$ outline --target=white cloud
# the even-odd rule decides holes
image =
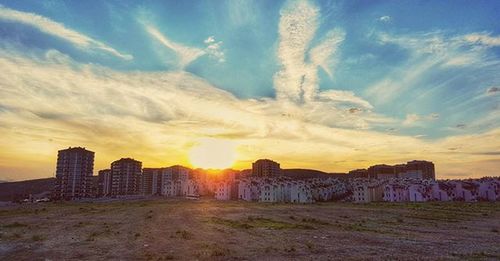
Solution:
[[[391,120],[366,112],[372,106],[348,91],[331,91],[320,94],[321,98],[302,105],[273,99],[253,100],[243,100],[214,87],[204,80],[186,72],[134,73],[120,72],[94,65],[79,64],[56,51],[33,57],[9,50],[1,50],[0,55],[0,92],[0,104],[3,108],[0,120],[0,147],[12,149],[0,151],[0,158],[9,162],[0,169],[23,169],[26,164],[48,170],[47,176],[53,167],[53,156],[57,149],[76,144],[86,146],[98,152],[96,168],[106,167],[113,160],[125,154],[142,160],[146,166],[160,166],[182,162],[190,143],[201,137],[210,137],[234,140],[238,145],[242,167],[248,167],[245,160],[252,160],[265,154],[277,160],[286,162],[287,167],[321,167],[325,170],[346,170],[363,166],[353,165],[353,159],[368,159],[365,166],[380,162],[390,163],[416,158],[432,159],[442,164],[461,163],[440,154],[445,148],[458,147],[465,142],[459,138],[434,142],[408,137],[368,130],[366,124]],[[481,135],[467,137],[467,143],[475,144],[471,147],[465,146],[464,153],[475,153],[494,150],[498,145],[498,130]],[[474,166],[473,162],[493,157],[468,154],[459,158]],[[343,104],[364,108],[356,113],[339,108]],[[332,163],[331,158],[345,161],[345,164]]]
[[[215,42],[215,40],[214,36],[209,36],[208,38],[204,40],[205,45],[206,44],[210,44],[214,42]]]
[[[421,125],[425,122],[432,121],[439,119],[439,114],[437,113],[432,113],[428,115],[408,114],[407,113],[405,120],[401,123],[405,126],[412,126]]]
[[[279,26],[279,35],[278,58],[283,68],[274,76],[274,83],[278,99],[290,100],[294,102],[300,102],[313,96],[310,90],[315,88],[315,70],[312,66],[305,63],[305,55],[310,43],[314,36],[317,28],[317,17],[319,13],[318,8],[306,1],[288,1],[285,6],[281,11],[281,16]],[[309,83],[314,87],[304,87]],[[305,94],[306,90],[310,93]]]
[[[377,39],[380,44],[395,44],[408,51],[408,59],[385,76],[366,90],[365,94],[370,97],[372,102],[377,105],[389,102],[400,96],[401,92],[408,90],[418,85],[420,81],[425,80],[427,75],[434,73],[438,70],[446,70],[455,67],[467,67],[473,69],[483,68],[487,66],[499,66],[498,62],[491,61],[487,52],[494,42],[483,34],[475,34],[450,36],[440,31],[421,33],[402,35],[392,35],[385,33],[377,33]],[[484,45],[486,41],[491,45]]]
[[[322,68],[330,77],[333,77],[333,70],[338,59],[338,49],[345,37],[345,32],[339,28],[331,30],[325,34],[320,42],[315,46],[310,46],[311,41],[315,35],[318,27],[318,21],[319,11],[317,7],[309,2],[305,1],[288,1],[285,5],[281,12],[281,17],[279,25],[279,43],[277,56],[281,64],[281,70],[274,77],[274,86],[276,90],[277,99],[298,104],[302,104],[324,102],[337,102],[334,100],[327,101],[333,93],[319,93],[318,68]],[[340,93],[345,94],[341,92],[336,92],[337,99]],[[308,62],[305,57],[309,58]]]
[[[488,33],[472,33],[464,36],[463,39],[468,42],[474,44],[479,44],[489,46],[491,47],[500,46],[500,36],[492,36]]]
[[[183,71],[167,72],[122,72],[90,64],[80,64],[55,51],[31,56],[15,50],[0,50],[0,114],[0,147],[10,149],[0,151],[0,159],[9,164],[0,164],[0,170],[21,169],[26,166],[42,166],[50,174],[53,169],[53,155],[62,147],[76,144],[86,146],[98,152],[96,168],[109,166],[109,162],[125,154],[142,160],[145,166],[162,166],[182,162],[189,147],[196,139],[208,137],[230,139],[237,143],[241,167],[248,168],[248,161],[264,155],[286,163],[285,167],[308,167],[341,171],[383,162],[394,163],[417,158],[434,160],[439,167],[444,165],[463,166],[462,161],[467,162],[465,170],[481,167],[479,161],[491,159],[495,156],[474,154],[498,149],[499,128],[481,134],[436,140],[428,140],[373,130],[372,125],[394,124],[395,120],[372,112],[373,107],[369,102],[349,91],[332,90],[319,92],[316,88],[317,69],[326,61],[312,56],[310,62],[305,61],[306,54],[311,38],[307,32],[317,30],[316,19],[317,9],[306,2],[294,2],[282,11],[282,18],[292,24],[280,24],[280,40],[278,54],[284,68],[274,79],[281,84],[291,83],[290,89],[283,85],[277,86],[278,99],[239,99],[230,93],[216,88],[205,80]],[[193,51],[172,42],[157,31],[155,38],[180,55],[185,54],[184,64],[200,56],[186,53]],[[451,147],[464,147],[461,157],[454,158],[442,152]],[[438,114],[409,116],[408,120],[436,119]],[[314,52],[335,55],[335,49],[319,48]],[[330,37],[323,37],[338,43],[339,35],[335,33]],[[486,175],[485,169],[480,169],[475,175]],[[310,90],[310,97],[304,99],[305,90]],[[363,166],[352,162],[365,159]],[[208,44],[218,42],[214,39],[207,38]],[[313,88],[303,88],[302,84],[310,84]],[[297,10],[304,10],[306,15],[298,14]],[[295,78],[294,73],[299,74],[299,81]],[[335,164],[332,159],[344,162]]]
[[[192,62],[201,56],[205,54],[205,51],[197,48],[192,47],[188,47],[174,42],[161,33],[154,27],[150,25],[146,25],[146,31],[157,40],[166,47],[174,51],[179,59],[178,63],[180,68],[183,69]]]
[[[345,38],[345,32],[339,29],[335,29],[328,32],[322,41],[315,47],[310,51],[310,59],[313,64],[320,67],[331,77],[333,77],[332,69],[337,61],[337,59],[333,59],[338,52],[338,48],[341,42],[343,42]]]
[[[391,17],[386,15],[387,16],[381,16],[378,20],[382,22],[387,22],[385,23],[392,21],[392,18]]]
[[[223,49],[222,51],[222,46],[223,42],[221,41],[216,41],[214,36],[209,36],[208,38],[203,41],[206,45],[205,52],[212,58],[216,59],[219,63],[225,62],[225,55]]]
[[[45,17],[33,13],[23,12],[7,8],[0,5],[0,19],[2,20],[11,21],[28,25],[34,27],[43,32],[60,38],[73,44],[77,47],[85,51],[102,50],[122,59],[127,60],[133,59],[133,56],[128,54],[123,54],[109,46],[103,43],[78,32],[67,28],[62,24]]]

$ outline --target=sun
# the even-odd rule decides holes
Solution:
[[[195,146],[193,146],[189,153],[189,159],[192,165],[196,167],[208,169],[223,169],[231,167],[234,163],[236,158],[235,144],[232,142],[227,140],[210,138],[201,139]]]

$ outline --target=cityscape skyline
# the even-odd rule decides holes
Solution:
[[[54,156],[60,148],[80,145],[98,152],[94,165],[97,170],[108,168],[110,162],[123,157],[139,158],[148,168],[179,164],[185,166],[244,169],[255,159],[266,158],[278,161],[285,168],[305,168],[331,172],[346,172],[380,163],[395,164],[416,159],[433,160],[440,178],[466,178],[498,175],[500,167],[500,40],[499,2],[491,1],[415,1],[402,5],[397,1],[367,3],[358,1],[220,1],[216,3],[173,1],[138,3],[131,1],[96,3],[0,0],[0,161],[0,180],[24,180],[54,176]]]

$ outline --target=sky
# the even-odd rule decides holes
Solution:
[[[221,144],[233,151],[235,169],[251,168],[251,162],[259,158],[270,158],[280,162],[283,168],[310,168],[331,172],[343,172],[380,163],[394,164],[416,159],[429,160],[436,163],[437,178],[462,178],[500,175],[500,1],[494,1],[238,1],[0,1],[0,180],[21,180],[54,176],[57,151],[72,146],[82,146],[96,152],[95,171],[108,167],[111,162],[122,157],[132,157],[142,161],[144,167],[158,167],[179,164],[194,166],[189,154],[200,146],[216,155]]]

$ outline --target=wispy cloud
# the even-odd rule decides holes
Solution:
[[[223,42],[221,41],[216,41],[214,36],[209,36],[208,38],[204,40],[205,46],[206,44],[205,52],[211,57],[215,59],[220,63],[225,62],[225,55],[223,50],[222,49]]]
[[[479,44],[488,46],[492,47],[496,46],[500,46],[500,36],[491,36],[491,34],[482,32],[484,33],[476,33],[468,34],[463,37],[464,40],[472,44]]]
[[[407,114],[405,120],[402,122],[403,126],[412,126],[421,125],[425,122],[432,121],[439,119],[439,114],[435,113],[432,113],[428,115],[420,115],[412,113],[413,114]]]
[[[382,16],[378,18],[379,21],[387,23],[392,21],[392,18],[390,16],[384,15],[386,16]]]
[[[146,25],[146,31],[153,37],[163,45],[168,48],[175,52],[179,60],[178,64],[181,69],[183,69],[192,62],[201,56],[205,54],[205,51],[197,48],[187,46],[174,42],[168,38],[154,27],[150,25]]]
[[[492,37],[487,34],[449,35],[439,31],[435,32],[410,34],[406,35],[392,35],[385,33],[376,33],[378,42],[383,45],[388,44],[394,44],[407,51],[408,51],[408,58],[403,64],[397,67],[383,78],[368,88],[365,93],[371,97],[372,101],[378,104],[390,102],[402,92],[407,90],[427,79],[426,77],[437,71],[445,72],[450,69],[457,68],[467,68],[474,69],[494,66],[498,67],[500,64],[495,61],[491,61],[488,55],[488,48],[493,47],[496,42],[496,37]]]
[[[20,23],[34,27],[44,33],[58,37],[73,44],[77,47],[85,51],[90,51],[101,50],[125,60],[129,60],[133,59],[133,56],[128,54],[124,54],[105,44],[76,31],[69,29],[62,24],[45,17],[32,13],[19,11],[7,8],[0,5],[0,19],[13,22]]]
[[[53,171],[53,159],[58,148],[77,144],[88,147],[98,152],[96,168],[109,166],[109,162],[123,156],[131,156],[142,160],[145,166],[162,166],[175,163],[186,164],[187,151],[198,139],[213,138],[231,140],[237,146],[238,156],[237,168],[248,168],[248,162],[264,155],[282,162],[285,168],[294,167],[317,168],[328,171],[344,171],[377,163],[395,163],[413,159],[430,159],[436,163],[440,177],[451,177],[457,169],[477,176],[488,175],[498,164],[497,155],[500,131],[498,127],[485,128],[473,135],[457,135],[443,139],[423,138],[419,135],[406,136],[395,127],[405,121],[377,113],[373,103],[349,90],[318,90],[318,70],[323,70],[331,77],[335,77],[335,68],[345,33],[341,28],[333,29],[322,35],[317,35],[319,44],[311,45],[319,26],[319,9],[307,1],[290,1],[281,12],[277,56],[282,66],[275,76],[277,98],[241,99],[231,93],[218,88],[196,75],[180,70],[161,72],[119,71],[93,64],[80,63],[54,50],[41,53],[37,50],[27,53],[22,50],[10,49],[0,46],[0,140],[0,147],[10,149],[0,151],[0,174],[15,169],[22,169],[32,174],[34,165],[41,171],[39,175],[50,175]],[[412,59],[402,70],[385,80],[397,91],[412,87],[411,81],[450,59],[437,55],[440,61],[428,60],[410,46]],[[145,29],[154,39],[179,56],[179,67],[183,68],[208,51],[176,43],[152,26]],[[408,126],[424,121],[438,120],[439,115],[416,112],[408,115]],[[440,41],[428,40],[435,45],[422,52],[432,57],[434,50],[442,50]],[[415,48],[423,48],[426,43],[400,41],[397,45],[414,44]],[[210,45],[219,42],[213,37],[208,37],[205,44]],[[405,76],[410,78],[408,86],[398,87],[402,83]],[[450,154],[449,148],[456,148],[460,155]],[[467,125],[486,124],[464,121]],[[481,89],[483,96],[486,90],[490,83]],[[499,120],[492,115],[487,121]]]

